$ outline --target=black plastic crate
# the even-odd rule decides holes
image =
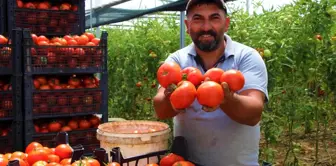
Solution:
[[[13,120],[18,121],[22,121],[23,116],[22,105],[22,76],[5,75],[1,75],[3,76],[0,76],[0,122],[3,121]]]
[[[140,166],[139,163],[141,161],[147,162],[147,164],[151,164],[149,162],[150,158],[157,158],[158,161],[160,161],[164,156],[170,153],[173,153],[183,157],[183,158],[192,163],[196,166],[204,166],[202,165],[197,163],[189,160],[189,158],[186,148],[187,150],[187,142],[184,137],[178,136],[179,137],[174,137],[173,143],[171,148],[166,150],[158,151],[145,154],[127,158],[124,158],[121,152],[121,151],[120,147],[114,147],[110,152],[111,161],[113,162],[117,162],[121,165],[133,163],[136,165],[134,166]],[[160,162],[156,163],[156,164],[160,164],[158,163]]]
[[[13,74],[18,75],[22,74],[22,58],[21,60],[22,54],[22,30],[20,29],[14,29],[11,34],[7,35],[2,35],[4,36],[8,39],[8,43],[6,44],[0,44],[0,75]]]
[[[42,132],[42,129],[48,126],[51,122],[56,121],[65,124],[62,126],[72,126],[68,123],[71,121],[71,123],[78,121],[77,122],[79,126],[80,120],[84,118],[88,120],[92,116],[80,116],[73,118],[61,118],[57,120],[56,118],[36,120],[32,120],[26,121],[24,128],[25,134],[25,146],[26,146],[33,141],[36,141],[40,143],[44,146],[52,147],[56,147],[58,143],[56,135],[59,133],[57,132]],[[100,144],[96,137],[96,131],[98,126],[92,126],[91,124],[90,128],[84,129],[75,129],[70,131],[66,131],[68,134],[68,141],[71,146],[82,145],[85,150],[85,154],[91,154],[95,148],[99,148]],[[104,123],[106,118],[102,116],[100,123]],[[38,132],[35,130],[37,129],[41,130]]]
[[[0,154],[11,153],[15,151],[22,151],[23,149],[22,144],[23,146],[22,137],[22,122],[9,121],[7,122],[1,122],[0,125]]]
[[[7,18],[6,16],[7,8],[6,1],[4,0],[0,0],[0,34],[4,34],[6,31]]]
[[[107,36],[108,36],[107,32],[103,32],[100,38],[100,42],[98,46],[52,46],[48,45],[41,46],[34,44],[30,31],[25,29],[23,34],[24,42],[24,70],[25,74],[49,74],[72,73],[96,73],[107,72]]]
[[[44,75],[39,75],[35,76],[25,75],[24,85],[25,87],[24,95],[25,113],[25,120],[28,120],[44,118],[69,117],[74,116],[96,114],[100,114],[105,115],[102,117],[107,117],[108,111],[108,99],[107,74],[102,74],[98,87],[89,88],[81,87],[74,89],[68,89],[69,85],[62,84],[62,82],[70,82],[72,75],[55,76],[53,75],[46,76]],[[93,79],[94,75],[76,75],[75,79],[82,81],[89,80]],[[40,82],[47,82],[47,85],[42,85],[52,89],[46,90],[36,89],[34,82],[37,84]],[[54,83],[60,81],[57,87],[65,89],[53,89],[49,85]],[[41,79],[43,81],[37,81]],[[56,88],[56,85],[52,87]],[[67,87],[60,87],[65,86]]]
[[[22,0],[24,3],[23,7],[19,7],[16,0],[1,0],[3,1],[7,1],[7,14],[8,18],[7,25],[8,30],[18,27],[23,28],[27,28],[31,29],[32,33],[39,35],[53,36],[60,35],[64,35],[73,33],[77,34],[80,33],[84,33],[85,29],[85,0],[73,0],[51,1],[46,1],[50,3],[50,7],[45,8],[40,8],[35,6],[40,3],[39,2],[43,2],[43,0]],[[72,9],[68,10],[60,10],[61,3],[67,3],[73,6],[77,6],[77,11]],[[38,3],[30,3],[30,7],[32,7],[36,9],[27,8],[28,2],[36,2]],[[52,9],[51,7],[55,7],[59,9]]]

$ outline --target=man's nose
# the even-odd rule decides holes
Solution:
[[[209,20],[205,20],[203,26],[202,26],[204,31],[208,31],[212,29],[212,26],[210,21]]]

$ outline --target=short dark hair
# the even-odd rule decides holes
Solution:
[[[218,8],[222,9],[225,13],[226,15],[227,13],[227,9],[225,3],[225,1],[223,0],[189,0],[186,6],[186,14],[188,14],[188,11],[192,8],[197,5],[206,4],[213,4],[217,5]]]

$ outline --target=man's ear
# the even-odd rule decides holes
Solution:
[[[225,20],[225,23],[224,32],[227,32],[230,26],[230,17],[227,16]]]
[[[189,35],[190,34],[189,31],[189,22],[186,18],[184,21],[186,27],[186,31]]]

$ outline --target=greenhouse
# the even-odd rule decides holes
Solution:
[[[323,166],[336,165],[336,0],[225,0],[181,0],[69,0],[53,1],[31,0],[0,0],[0,166],[164,166],[221,166],[226,165],[297,166],[306,165]]]

